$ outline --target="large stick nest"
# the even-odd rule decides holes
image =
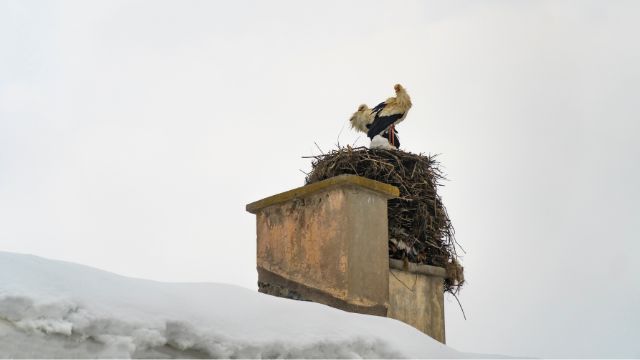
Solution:
[[[306,184],[313,183],[343,174],[352,174],[368,178],[396,186],[400,191],[400,198],[388,200],[389,257],[416,263],[444,267],[448,273],[444,288],[455,296],[464,282],[463,269],[458,260],[454,228],[440,197],[437,193],[437,188],[445,178],[440,169],[435,157],[395,150],[352,148],[348,146],[325,154],[313,156],[312,170],[306,177]]]

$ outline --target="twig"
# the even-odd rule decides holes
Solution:
[[[314,140],[314,143],[315,145],[322,155],[324,155],[324,153],[316,142]]]
[[[456,300],[461,310],[464,319],[467,320],[466,315],[460,301],[459,300],[457,296],[457,295],[452,292],[451,293]]]
[[[343,131],[346,124],[349,120],[346,120],[343,124],[341,129],[338,135],[336,141],[337,139],[337,143],[339,149],[340,148],[339,141],[340,136],[342,132]]]

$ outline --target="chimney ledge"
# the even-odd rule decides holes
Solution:
[[[393,259],[389,259],[389,265],[390,269],[399,270],[431,276],[446,278],[447,274],[445,268],[424,264],[420,264],[409,262],[408,261],[406,269],[403,260]]]
[[[318,182],[307,185],[265,198],[246,205],[246,211],[250,213],[254,214],[267,207],[278,204],[283,203],[296,198],[303,198],[312,194],[340,186],[358,186],[372,191],[382,195],[389,199],[394,198],[399,196],[399,189],[394,186],[366,178],[355,175],[341,175]]]

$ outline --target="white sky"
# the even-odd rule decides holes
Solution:
[[[300,156],[318,154],[314,141],[326,152],[339,143],[367,144],[346,126],[347,119],[360,103],[375,104],[393,94],[392,84],[403,83],[412,97],[414,107],[399,128],[404,150],[439,154],[450,180],[441,191],[460,240],[467,252],[464,261],[468,283],[460,296],[469,319],[464,322],[454,299],[447,299],[447,343],[462,351],[550,357],[640,357],[640,263],[633,258],[640,253],[638,222],[640,218],[639,114],[640,74],[640,1],[343,2],[339,1],[284,2],[142,1],[41,2],[0,0],[0,250],[28,253],[87,264],[126,275],[160,280],[226,282],[256,289],[254,217],[243,210],[246,203],[301,185],[310,162]]]

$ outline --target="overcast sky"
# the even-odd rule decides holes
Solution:
[[[310,164],[303,156],[333,149],[336,144],[368,144],[347,126],[347,119],[360,103],[374,105],[392,95],[395,82],[405,85],[415,105],[399,129],[404,151],[438,154],[450,181],[440,190],[464,249],[467,284],[460,296],[468,318],[465,322],[454,299],[446,298],[447,343],[462,351],[548,357],[640,357],[640,229],[640,115],[640,1],[390,1],[386,2],[302,1],[0,1],[0,250],[27,253],[86,264],[125,275],[159,280],[225,282],[256,289],[254,216],[243,211],[246,203],[302,185]]]

